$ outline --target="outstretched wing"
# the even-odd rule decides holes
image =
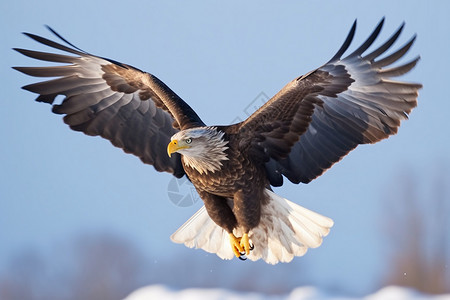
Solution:
[[[42,67],[13,67],[18,71],[36,77],[55,77],[57,78],[32,84],[22,87],[26,90],[39,94],[36,101],[53,104],[52,111],[57,114],[64,114],[64,122],[74,130],[93,136],[99,135],[111,141],[113,145],[137,156],[145,163],[153,165],[156,170],[169,172],[180,178],[184,174],[179,155],[168,157],[166,148],[171,136],[180,129],[204,124],[192,109],[160,80],[151,74],[143,72],[131,66],[108,59],[92,55],[76,47],[49,28],[53,33],[69,46],[65,46],[42,37],[27,33],[24,33],[35,41],[76,56],[19,49],[15,50],[31,58],[50,62],[61,63],[66,65]],[[61,104],[54,104],[55,98],[59,95],[65,96]]]
[[[417,104],[418,91],[422,85],[392,80],[391,78],[407,73],[417,64],[419,56],[408,63],[396,67],[385,68],[400,59],[414,43],[415,36],[405,45],[398,50],[382,59],[376,59],[388,50],[397,39],[403,28],[404,23],[388,41],[369,54],[364,54],[378,36],[383,24],[384,18],[370,36],[359,48],[345,58],[340,59],[351,43],[356,27],[356,20],[342,47],[330,61],[321,67],[292,81],[247,120],[240,124],[236,124],[245,140],[249,141],[250,156],[261,157],[266,164],[267,174],[272,185],[279,186],[283,183],[283,175],[295,183],[307,183],[320,175],[347,154],[359,144],[375,143],[397,132],[401,120],[407,119],[408,115]]]

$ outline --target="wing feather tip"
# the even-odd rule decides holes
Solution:
[[[355,19],[349,32],[344,42],[336,53],[327,63],[329,63],[340,59],[342,55],[343,55],[350,45],[354,37],[356,29],[357,23],[357,19]]]

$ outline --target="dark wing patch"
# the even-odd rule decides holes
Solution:
[[[112,144],[139,157],[143,162],[154,166],[156,170],[169,172],[178,177],[184,176],[184,172],[179,155],[175,155],[169,158],[166,151],[171,136],[176,133],[178,129],[204,124],[191,108],[162,82],[151,74],[143,72],[133,67],[107,59],[89,54],[72,45],[52,30],[55,34],[72,47],[68,47],[38,36],[30,34],[26,35],[39,42],[59,50],[70,53],[76,56],[42,52],[23,49],[14,49],[28,57],[49,62],[64,63],[69,65],[42,67],[14,67],[14,69],[31,76],[40,77],[57,77],[54,79],[32,84],[22,87],[27,90],[38,94],[37,101],[53,104],[52,112],[65,115],[63,121],[73,129],[94,136],[99,135],[111,141]],[[55,98],[59,95],[65,96],[61,104],[54,104]]]
[[[339,77],[334,77],[328,72],[317,70],[294,80],[288,84],[278,93],[245,121],[231,127],[230,130],[238,131],[242,141],[240,145],[242,151],[247,152],[255,162],[262,162],[266,163],[270,160],[280,161],[288,157],[292,148],[299,140],[300,136],[308,130],[315,111],[318,107],[323,106],[323,102],[318,95],[325,95],[328,97],[337,97],[338,94],[346,89],[353,81],[342,66],[337,66],[334,70],[334,74],[339,74]]]
[[[345,58],[340,59],[351,43],[356,27],[356,21],[345,42],[336,55],[325,65],[291,82],[250,118],[250,124],[262,123],[254,128],[266,128],[270,130],[257,130],[254,138],[246,137],[253,141],[253,149],[258,149],[264,158],[270,183],[275,186],[282,185],[284,176],[294,183],[307,183],[320,175],[347,154],[359,144],[375,143],[396,133],[400,124],[417,104],[418,91],[422,85],[392,80],[392,78],[409,72],[416,64],[420,57],[400,66],[389,68],[385,68],[400,59],[412,45],[415,40],[415,36],[404,46],[387,57],[377,60],[377,58],[390,48],[402,31],[403,24],[391,38],[371,53],[364,56],[364,52],[371,46],[381,30],[384,20],[382,20],[374,31],[360,47]],[[283,150],[284,156],[272,155],[272,144],[260,136],[269,136],[273,133],[265,123],[277,123],[278,116],[273,119],[260,117],[271,110],[273,105],[281,108],[286,107],[279,115],[292,114],[286,110],[294,106],[285,106],[289,101],[311,102],[314,106],[313,113],[308,109],[304,120],[307,124],[303,131],[290,128],[281,139],[288,137],[290,142]],[[295,115],[302,116],[298,110]],[[302,109],[299,103],[296,109]]]

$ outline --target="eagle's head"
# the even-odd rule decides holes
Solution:
[[[228,148],[228,141],[224,139],[224,133],[215,127],[199,127],[180,131],[171,137],[171,141],[168,145],[167,150],[169,157],[176,152],[181,153],[184,164],[196,170],[201,174],[211,172],[215,172],[221,168],[223,160],[228,160],[227,154],[225,152]]]

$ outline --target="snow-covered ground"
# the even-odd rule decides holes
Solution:
[[[450,300],[450,294],[442,295],[431,295],[423,294],[407,288],[392,286],[386,287],[373,294],[368,295],[362,298],[339,296],[335,296],[322,292],[318,289],[313,287],[300,287],[293,290],[290,294],[282,296],[266,295],[255,293],[242,293],[220,289],[198,289],[172,290],[162,285],[152,285],[137,290],[123,300],[151,300],[155,299],[192,300],[200,299],[217,300],[223,300],[227,299],[234,300],[267,300],[311,300],[315,299],[336,300],[358,299],[375,300],[404,300],[417,299]]]

